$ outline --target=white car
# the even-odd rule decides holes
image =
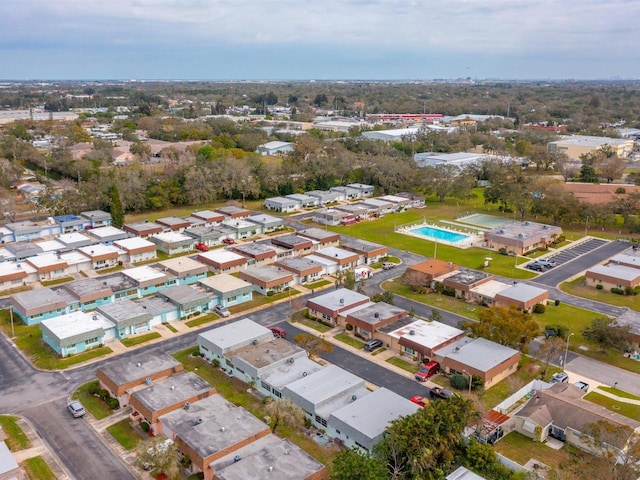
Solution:
[[[83,417],[86,413],[86,411],[82,404],[78,401],[77,400],[73,400],[67,404],[67,408],[74,418],[79,418]]]
[[[213,311],[217,314],[222,317],[229,317],[230,313],[228,309],[222,305],[218,304],[213,309]]]

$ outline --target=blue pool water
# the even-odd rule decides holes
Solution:
[[[457,243],[466,239],[470,238],[470,236],[456,232],[451,231],[428,226],[424,226],[408,231],[412,234],[421,236],[431,240],[437,240],[444,241],[452,243]]]

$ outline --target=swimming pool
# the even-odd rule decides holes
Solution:
[[[455,244],[471,238],[471,235],[466,235],[461,233],[429,226],[422,226],[408,231],[407,233],[426,238],[430,240],[437,240]]]

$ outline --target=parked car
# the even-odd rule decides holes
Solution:
[[[86,413],[86,411],[82,404],[78,401],[77,400],[73,400],[67,404],[67,408],[74,418],[79,418],[83,417]]]
[[[417,395],[415,395],[410,398],[411,402],[415,403],[421,407],[425,406],[429,403],[429,399],[425,397]]]
[[[419,381],[424,382],[429,378],[439,372],[440,367],[439,363],[435,361],[431,361],[421,366],[419,370],[415,374],[415,379]]]
[[[269,327],[274,336],[274,337],[278,337],[281,338],[286,337],[286,332],[282,327],[272,326],[273,327]]]
[[[455,395],[452,391],[445,388],[442,388],[437,386],[432,388],[431,387],[430,392],[431,398],[434,398],[447,399]]]
[[[227,308],[220,304],[217,304],[213,309],[214,313],[215,313],[222,317],[228,317],[230,316],[230,312]]]
[[[383,342],[381,340],[373,339],[369,340],[364,343],[364,349],[367,351],[372,352],[377,349],[383,346]]]
[[[574,383],[575,386],[586,393],[589,389],[589,384],[585,383],[587,382],[580,381],[578,381]]]
[[[532,270],[541,272],[545,271],[545,266],[544,266],[536,261],[527,265],[527,268]]]
[[[395,263],[391,262],[383,262],[382,265],[382,269],[384,270],[388,270],[393,268],[397,265]]]
[[[207,252],[209,249],[209,248],[205,243],[201,242],[200,242],[195,245],[195,247],[196,249],[203,252]]]
[[[223,243],[227,245],[231,245],[235,244],[235,240],[231,238],[226,238],[222,240],[222,244]]]
[[[549,268],[553,268],[557,266],[557,264],[555,261],[548,259],[538,259],[536,262],[540,264],[544,267]]]
[[[549,382],[550,384],[561,383],[568,383],[568,374],[564,372],[559,372],[554,374]]]

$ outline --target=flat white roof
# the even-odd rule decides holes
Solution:
[[[123,255],[125,252],[113,245],[97,244],[91,246],[81,247],[76,250],[83,252],[88,256],[97,256],[107,254],[116,253],[119,255]]]
[[[37,268],[41,268],[58,264],[62,263],[66,263],[66,260],[60,257],[54,253],[46,253],[48,254],[34,256],[27,259],[28,262]]]
[[[173,232],[165,232],[152,235],[152,238],[155,238],[163,242],[170,243],[188,241],[195,241],[191,236],[185,235],[181,233],[172,231]]]
[[[626,251],[619,254],[615,255],[609,259],[610,263],[614,264],[618,263],[624,263],[628,266],[634,266],[634,268],[640,268],[640,253],[636,252]]]
[[[221,224],[234,228],[255,228],[256,224],[253,222],[244,219],[238,218],[229,218],[221,222]]]
[[[73,243],[91,241],[89,242],[94,242],[97,240],[89,238],[88,236],[78,232],[72,232],[68,233],[62,234],[57,237],[58,240],[66,244]]]
[[[502,296],[511,299],[519,301],[526,302],[540,295],[548,292],[547,290],[537,287],[523,283],[517,283],[502,291],[498,293]]]
[[[304,257],[305,258],[326,267],[337,265],[337,262],[330,259],[316,255],[311,254]]]
[[[178,256],[180,257],[173,258],[158,262],[155,267],[160,270],[166,267],[167,268],[175,271],[176,272],[181,272],[190,271],[198,269],[206,268],[206,266],[199,262],[193,259],[186,256]]]
[[[499,293],[509,289],[513,286],[508,284],[494,280],[491,280],[488,282],[480,285],[476,287],[470,289],[470,291],[476,294],[481,295],[488,298],[493,298]]]
[[[464,331],[437,321],[427,321],[419,319],[407,325],[389,333],[390,336],[397,338],[405,337],[413,342],[431,349],[436,347],[464,333]],[[414,334],[410,334],[413,330]]]
[[[44,325],[61,340],[78,335],[93,331],[97,328],[108,329],[113,328],[114,324],[97,312],[84,312],[79,310],[57,317],[48,319],[41,322]]]
[[[262,337],[273,338],[273,333],[269,329],[259,324],[248,318],[244,318],[226,325],[215,328],[202,333],[198,336],[215,345],[223,352],[230,351],[245,345],[256,339],[261,339]]]
[[[123,270],[121,273],[136,281],[142,283],[154,279],[165,281],[167,278],[166,274],[148,265],[143,265],[145,266],[141,266]]]
[[[18,263],[6,261],[7,262],[0,262],[0,276],[8,275],[20,272],[25,272],[28,274],[35,273],[36,269],[30,265],[26,263]]]
[[[117,235],[127,235],[127,233],[120,229],[116,227],[112,226],[103,226],[105,227],[100,227],[90,230],[91,235],[101,238]]]
[[[314,361],[310,359],[305,355],[295,359],[295,363],[281,363],[261,374],[260,379],[279,390],[281,390],[291,383],[303,378],[323,369],[323,367]]]
[[[222,249],[217,250],[213,250],[206,252],[199,253],[198,256],[212,261],[218,263],[225,263],[241,259],[246,261],[248,259],[244,256],[231,251]]]
[[[252,287],[252,284],[249,283],[232,275],[224,273],[216,275],[200,280],[200,283],[210,288],[222,293],[230,292],[247,287]]]
[[[579,146],[599,147],[607,144],[613,146],[623,145],[633,141],[629,139],[621,139],[606,137],[591,136],[573,135],[574,136],[563,137],[556,141],[549,143]]]
[[[587,270],[587,273],[592,273],[609,276],[615,278],[630,281],[636,280],[640,275],[640,270],[636,268],[613,264],[609,264],[607,265],[597,265]]]
[[[114,241],[114,245],[130,250],[135,249],[148,247],[152,246],[155,247],[156,245],[152,242],[140,237],[131,237],[125,239]]]
[[[326,247],[317,251],[317,253],[338,259],[342,259],[351,257],[358,256],[356,253],[337,247]]]
[[[55,240],[47,240],[35,242],[37,246],[41,248],[45,252],[54,252],[63,249],[69,248],[64,244]]]

